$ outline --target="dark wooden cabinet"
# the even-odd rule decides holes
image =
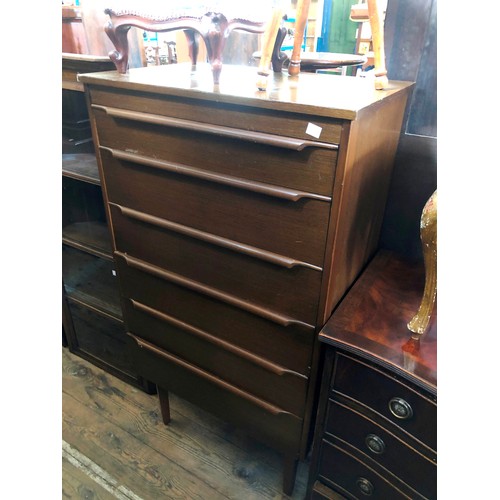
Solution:
[[[62,244],[63,314],[63,342],[71,351],[148,392],[155,392],[155,387],[141,377],[133,370],[126,344],[120,297],[112,253],[111,239],[102,195],[101,182],[94,150],[89,118],[82,85],[77,82],[78,71],[96,71],[109,69],[113,64],[105,57],[80,56],[67,54],[63,58],[63,65],[62,196]]]
[[[110,72],[79,76],[87,88],[90,113],[104,184],[104,195],[112,229],[114,258],[118,274],[131,353],[138,373],[157,383],[165,422],[169,421],[167,391],[172,391],[231,422],[285,454],[285,491],[292,491],[297,460],[306,456],[316,393],[318,352],[317,333],[376,248],[393,161],[410,84],[393,81],[388,91],[376,92],[369,81],[305,74],[297,78],[275,74],[268,93],[255,91],[255,68],[225,66],[219,87],[214,87],[210,70],[202,65],[193,73],[189,64],[133,69],[126,75]]]
[[[410,263],[389,252],[380,252],[347,295],[319,335],[326,351],[324,369],[310,471],[309,498],[329,498],[328,492],[334,491],[348,498],[358,498],[399,499],[436,498],[437,462],[437,443],[436,320],[434,316],[429,330],[420,340],[413,339],[406,325],[418,310],[424,286],[423,264]]]

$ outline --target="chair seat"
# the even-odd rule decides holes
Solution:
[[[270,15],[282,11],[281,6],[285,0],[254,0],[247,5],[242,6],[233,0],[214,0],[210,2],[178,2],[160,6],[154,0],[143,0],[141,4],[120,1],[116,1],[104,10],[111,17],[104,29],[116,49],[108,54],[120,73],[126,73],[128,68],[128,50],[127,31],[134,26],[146,31],[161,32],[183,29],[188,40],[190,57],[195,68],[198,50],[195,32],[201,35],[205,43],[208,58],[211,64],[214,78],[214,84],[218,84],[222,65],[222,52],[227,38],[233,29],[256,33],[263,33]]]

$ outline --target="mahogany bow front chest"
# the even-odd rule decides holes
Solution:
[[[131,353],[139,374],[158,385],[164,421],[168,423],[168,390],[239,426],[285,455],[284,490],[292,492],[297,461],[305,456],[310,438],[314,403],[317,396],[318,333],[339,301],[376,249],[394,157],[411,83],[391,82],[388,91],[374,91],[372,82],[357,78],[307,74],[296,77],[276,73],[266,92],[255,91],[255,68],[226,66],[220,85],[214,87],[209,67],[199,66],[194,74],[188,64],[132,69],[125,76],[112,71],[78,77],[85,84],[113,242],[113,248]]]

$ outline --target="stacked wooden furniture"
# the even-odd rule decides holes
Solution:
[[[138,372],[158,385],[164,420],[168,423],[168,390],[242,427],[285,455],[285,491],[292,491],[297,461],[307,450],[315,397],[318,347],[317,335],[333,309],[376,248],[393,161],[410,84],[393,81],[389,90],[376,93],[368,81],[324,75],[301,74],[299,80],[275,73],[269,93],[255,92],[253,67],[226,67],[219,86],[214,88],[210,66],[201,66],[192,74],[190,64],[133,69],[126,76],[113,71],[79,76],[86,87],[113,238],[114,254],[132,352]]]
[[[62,212],[63,342],[71,351],[148,392],[153,392],[155,388],[139,376],[133,369],[126,349],[124,328],[117,281],[115,275],[111,247],[111,239],[107,223],[98,168],[93,146],[90,123],[82,84],[77,81],[78,72],[109,70],[113,65],[108,57],[70,54],[63,54],[62,63],[63,113],[62,154]]]
[[[327,348],[309,478],[308,499],[336,498],[334,491],[348,498],[409,499],[436,499],[437,454],[436,449],[437,386],[436,365],[436,320],[434,312],[428,331],[418,340],[413,338],[406,325],[418,310],[422,296],[425,276],[422,264],[409,263],[390,253],[380,252],[337,309],[320,334],[320,340]]]

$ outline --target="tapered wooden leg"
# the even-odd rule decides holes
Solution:
[[[301,56],[303,40],[310,4],[310,0],[298,0],[297,4],[294,42],[292,53],[290,60],[288,71],[290,75],[295,76],[300,73]]]
[[[388,80],[385,60],[384,37],[384,23],[382,19],[378,0],[368,0],[368,5],[369,19],[372,35],[372,41],[374,57],[375,87],[378,90],[382,90],[388,88]]]
[[[294,488],[298,463],[298,460],[296,456],[289,456],[285,455],[284,459],[283,476],[283,491],[286,495],[291,496]]]
[[[273,50],[275,45],[278,32],[280,27],[280,23],[283,17],[283,10],[279,8],[273,8],[272,16],[265,29],[262,40],[262,45],[261,56],[259,66],[257,73],[257,86],[258,90],[263,91],[267,89],[267,80],[270,72],[269,68],[273,55]]]
[[[162,418],[164,425],[168,425],[171,419],[170,414],[170,409],[168,391],[158,387],[158,393],[159,399]]]

